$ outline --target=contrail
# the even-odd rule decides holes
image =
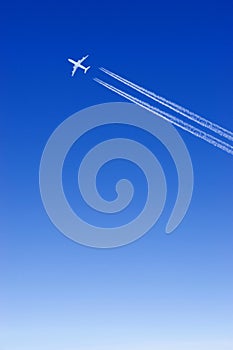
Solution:
[[[180,119],[162,111],[141,100],[134,97],[111,85],[106,83],[98,78],[94,78],[95,81],[110,90],[116,93],[130,101],[140,106],[158,116],[162,118],[188,132],[198,137],[219,148],[233,155],[233,146],[195,127],[181,120]]]
[[[206,128],[207,128],[223,137],[233,141],[233,132],[230,131],[192,112],[187,109],[180,106],[154,93],[145,89],[142,87],[133,83],[122,77],[106,69],[101,67],[100,70],[117,80],[139,92],[159,103],[193,121],[197,123]]]

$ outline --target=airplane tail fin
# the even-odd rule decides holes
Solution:
[[[84,73],[86,73],[91,66],[89,66],[84,69]]]

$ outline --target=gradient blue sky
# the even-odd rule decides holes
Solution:
[[[233,348],[232,329],[232,301],[233,283],[232,234],[233,230],[232,215],[233,196],[232,183],[232,156],[184,132],[180,132],[189,150],[193,162],[195,181],[193,199],[187,215],[177,230],[171,235],[165,235],[164,229],[172,204],[168,201],[164,212],[157,224],[142,239],[122,248],[106,250],[87,248],[69,240],[52,225],[41,203],[38,182],[38,174],[40,158],[48,137],[61,122],[73,113],[94,104],[124,100],[91,81],[98,74],[97,67],[104,66],[232,130],[232,61],[232,5],[230,1],[125,2],[119,1],[113,4],[109,2],[42,1],[38,3],[13,1],[1,4],[0,16],[1,42],[1,97],[2,134],[1,139],[2,159],[1,182],[2,186],[1,263],[1,313],[0,350],[143,350],[229,350]],[[86,76],[79,72],[73,80],[70,76],[71,67],[66,57],[77,57],[90,53],[89,62],[93,67]],[[171,166],[164,159],[164,170],[169,175]]]

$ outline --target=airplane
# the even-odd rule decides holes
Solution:
[[[74,65],[73,68],[72,72],[72,76],[74,76],[75,73],[78,68],[80,68],[84,70],[84,73],[88,72],[87,71],[90,67],[91,66],[85,67],[83,66],[82,63],[89,55],[87,55],[85,56],[79,60],[77,61],[75,61],[69,58],[68,61]]]

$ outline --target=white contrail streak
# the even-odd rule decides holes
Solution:
[[[223,137],[233,141],[233,132],[230,131],[192,112],[187,109],[180,106],[154,93],[143,88],[112,72],[104,68],[100,68],[100,70],[117,80],[139,92],[159,103],[193,121],[201,125],[202,126],[207,128]]]
[[[140,106],[158,116],[168,121],[186,131],[198,137],[219,148],[233,155],[233,147],[227,143],[189,124],[177,118],[154,107],[149,104],[142,101],[126,93],[119,89],[118,89],[111,85],[104,82],[97,78],[94,78],[95,81],[110,90],[116,93],[130,101]]]

